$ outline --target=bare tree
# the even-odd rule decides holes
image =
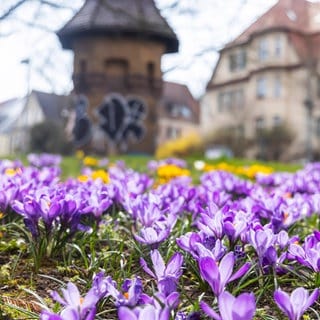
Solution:
[[[164,17],[168,20],[180,39],[180,54],[166,55],[163,60],[163,67],[166,79],[173,80],[180,78],[187,79],[192,91],[198,95],[204,90],[206,83],[210,76],[217,58],[217,52],[230,38],[241,21],[242,13],[249,3],[255,2],[255,0],[186,0],[182,1],[174,0],[155,0],[156,4]],[[71,78],[72,66],[72,58],[71,53],[63,52],[54,32],[63,26],[81,6],[85,0],[75,0],[67,2],[63,0],[2,0],[0,4],[0,19],[1,23],[0,38],[20,35],[24,41],[28,39],[28,48],[25,58],[29,60],[30,73],[32,77],[41,79],[52,90],[61,93],[66,92],[72,88]]]

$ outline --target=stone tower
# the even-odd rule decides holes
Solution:
[[[157,103],[162,93],[162,83],[161,58],[163,54],[178,52],[178,40],[175,34],[160,13],[153,0],[87,0],[79,11],[57,34],[64,49],[71,49],[74,53],[74,69],[73,73],[74,93],[86,96],[88,100],[88,116],[96,126],[100,121],[97,109],[102,105],[104,100],[113,94],[117,94],[126,99],[137,98],[144,103],[146,111],[143,121],[144,133],[139,142],[134,143],[130,142],[127,147],[126,152],[152,153],[155,148],[157,133],[157,120],[158,116],[156,108]],[[110,140],[109,136],[106,141]]]

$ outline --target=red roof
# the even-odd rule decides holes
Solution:
[[[195,123],[199,122],[200,107],[198,102],[193,96],[186,85],[173,82],[163,81],[163,93],[158,105],[159,111],[159,115],[163,117],[167,117],[172,118],[170,114],[170,107],[176,105],[185,106],[189,109],[191,113],[191,117],[188,121]]]
[[[320,3],[313,3],[306,0],[280,0],[259,18],[235,39],[225,46],[227,47],[225,48],[248,42],[254,34],[262,33],[267,31],[279,29],[278,30],[283,29],[301,34],[306,34],[316,32],[320,32]]]

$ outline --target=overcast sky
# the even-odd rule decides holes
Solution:
[[[67,94],[72,88],[71,76],[72,72],[72,53],[61,49],[60,44],[55,34],[48,30],[58,30],[74,14],[70,9],[54,10],[46,6],[39,7],[36,0],[28,0],[28,4],[19,10],[9,19],[0,22],[0,101],[27,94],[28,80],[30,78],[30,88],[48,92],[63,93]],[[165,10],[175,0],[155,0],[158,6],[178,36],[180,43],[179,53],[164,55],[162,62],[162,71],[171,70],[163,75],[166,80],[187,84],[191,91],[196,97],[200,97],[203,93],[214,68],[218,56],[215,49],[221,48],[223,44],[231,40],[258,17],[275,4],[276,0],[180,0],[178,9]],[[58,3],[69,5],[75,9],[81,6],[84,0],[54,0]],[[18,0],[0,0],[0,14],[7,8]],[[37,28],[25,24],[32,21],[43,27]],[[21,60],[31,58],[31,65],[22,64]],[[28,67],[31,73],[28,75]],[[190,13],[190,8],[194,9]]]

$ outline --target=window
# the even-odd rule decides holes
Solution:
[[[275,39],[275,55],[276,57],[280,57],[282,52],[282,40],[280,35],[277,35]]]
[[[233,106],[237,108],[243,108],[244,106],[244,94],[243,89],[239,89],[234,91],[233,100]]]
[[[229,70],[232,71],[236,70],[236,55],[233,53],[229,55]]]
[[[190,119],[192,116],[192,112],[190,108],[186,105],[180,104],[182,105],[178,104],[169,103],[168,105],[167,103],[167,110],[170,116],[175,117],[181,117],[186,119]]]
[[[277,98],[281,97],[281,93],[282,89],[280,76],[278,75],[276,75],[274,81],[274,97]]]
[[[269,54],[268,51],[268,44],[267,39],[261,39],[259,42],[258,52],[258,56],[260,61],[264,61],[267,60]]]
[[[80,59],[79,66],[80,66],[79,70],[80,68],[80,73],[86,73],[87,69],[87,61],[84,59]]]
[[[267,82],[265,77],[259,77],[257,80],[257,89],[256,94],[258,99],[259,98],[261,99],[266,97],[267,89]]]
[[[244,69],[246,66],[246,52],[244,49],[240,49],[234,52],[229,55],[229,70],[231,71],[235,71]]]
[[[278,127],[282,124],[282,120],[280,116],[276,115],[274,116],[273,117],[273,125],[274,127]]]
[[[148,81],[150,86],[153,87],[154,83],[155,75],[155,66],[153,62],[149,62],[148,64],[147,62],[147,75]]]
[[[245,128],[243,124],[240,124],[237,128],[237,136],[243,138],[245,135]]]
[[[222,112],[223,110],[224,94],[223,92],[219,92],[218,97],[218,112]]]
[[[190,119],[192,115],[192,113],[189,107],[188,107],[184,105],[182,105],[180,110],[181,114],[182,117],[186,119]]]
[[[167,127],[167,138],[170,139],[175,139],[179,137],[181,133],[181,130],[179,128],[171,127]]]
[[[244,92],[242,88],[238,89],[232,90],[225,92],[220,92],[218,95],[218,112],[229,111],[233,109],[237,109],[245,107],[244,106]]]
[[[263,117],[261,116],[260,116],[256,118],[255,121],[255,125],[256,131],[260,130],[265,128],[265,121]]]
[[[237,55],[237,66],[239,70],[244,69],[246,66],[246,51],[243,49],[239,50],[239,51]]]

